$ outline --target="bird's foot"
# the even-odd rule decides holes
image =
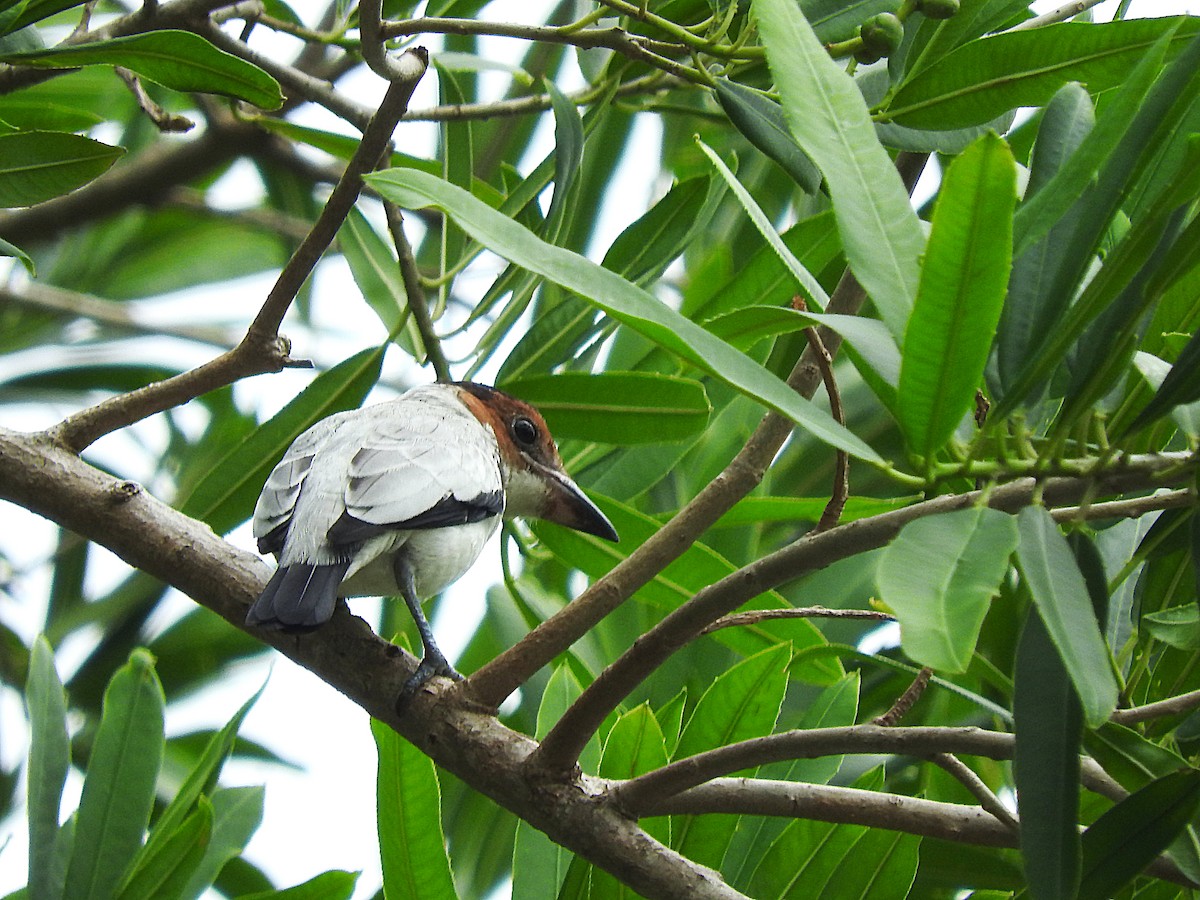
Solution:
[[[395,703],[396,714],[403,714],[417,693],[435,674],[457,681],[464,681],[464,676],[452,667],[440,653],[436,656],[427,653],[421,660],[414,674],[405,682]]]

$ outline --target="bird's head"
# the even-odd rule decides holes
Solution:
[[[478,419],[491,428],[496,437],[505,474],[506,515],[536,517],[615,542],[619,538],[611,522],[566,473],[555,443],[542,416],[529,404],[492,387],[472,382],[458,382],[455,386],[460,389],[462,400]]]

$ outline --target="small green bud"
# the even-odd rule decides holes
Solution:
[[[897,16],[891,13],[880,13],[869,18],[861,24],[860,35],[864,51],[868,54],[875,54],[876,58],[889,55],[899,46],[903,38],[903,25]]]

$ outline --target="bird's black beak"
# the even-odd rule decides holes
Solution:
[[[546,504],[539,517],[560,525],[614,542],[619,540],[618,534],[611,522],[571,479],[559,470],[544,469],[548,488]]]

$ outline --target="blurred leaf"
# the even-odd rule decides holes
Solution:
[[[1013,764],[1021,831],[1021,852],[1032,898],[1074,897],[1080,880],[1079,794],[1080,752],[1083,718],[1079,698],[1037,610],[1030,608],[1017,646],[1013,698],[1016,739]]]
[[[725,78],[718,78],[715,83],[714,94],[733,125],[758,149],[778,164],[806,193],[815,194],[821,186],[821,174],[811,159],[797,143],[789,131],[782,107],[759,92]]]
[[[131,859],[141,846],[155,796],[155,787],[163,750],[164,695],[154,671],[151,655],[138,649],[112,679],[104,696],[103,713],[91,754],[76,820],[74,842],[65,885],[65,897],[104,900],[113,896]]]
[[[1154,638],[1176,648],[1192,651],[1200,649],[1200,610],[1194,602],[1143,615],[1142,623],[1145,628]]]
[[[1082,834],[1083,872],[1078,895],[1081,900],[1105,900],[1131,880],[1160,853],[1164,850],[1194,816],[1200,803],[1200,772],[1189,769],[1164,776],[1139,789],[1106,812]]]
[[[788,0],[756,0],[753,6],[792,135],[825,177],[843,245],[851,268],[897,341],[901,338],[917,291],[919,257],[924,248],[924,236],[897,170],[876,138],[863,98],[856,85],[833,60],[801,16],[796,16]]]
[[[1028,507],[1017,516],[1021,542],[1017,550],[1017,563],[1043,622],[1076,688],[1088,726],[1094,728],[1104,723],[1116,707],[1118,689],[1112,670],[1111,659],[1096,619],[1088,589],[1068,545],[1048,511],[1041,507]]]
[[[900,624],[905,654],[916,662],[938,670],[963,673],[970,662],[992,597],[997,594],[1019,540],[1016,520],[1008,514],[984,507],[971,508],[918,519],[904,526],[882,554],[876,573],[881,599],[894,611]]]
[[[441,798],[435,766],[427,756],[383,723],[372,718],[371,727],[378,753],[377,799],[379,840],[384,872],[384,889],[388,898],[412,898],[416,900],[456,898],[441,822]]]
[[[629,282],[574,253],[545,243],[509,219],[484,205],[456,187],[418,172],[392,170],[369,176],[367,180],[386,197],[407,208],[421,208],[432,205],[445,210],[475,237],[495,252],[584,296],[607,314],[739,390],[800,423],[816,437],[863,459],[877,459],[875,452],[822,411],[802,399],[775,376]]]
[[[217,48],[199,35],[186,31],[166,29],[114,38],[99,42],[75,44],[36,52],[10,53],[2,57],[6,63],[25,66],[59,68],[93,65],[115,65],[129,69],[146,78],[173,90],[227,95],[269,110],[278,109],[284,101],[278,83],[260,68]]]
[[[239,895],[238,900],[351,900],[360,873],[332,870],[318,875],[299,885],[286,889],[258,892]]]
[[[932,228],[921,272],[920,287],[904,338],[897,407],[900,423],[911,452],[928,458],[948,441],[972,405],[981,380],[1004,301],[1011,262],[1011,235],[1008,228],[1016,202],[1016,171],[1012,155],[1003,140],[989,133],[957,157],[946,172],[933,215]]]
[[[388,245],[375,230],[358,208],[352,208],[338,233],[338,243],[349,265],[356,285],[367,303],[376,314],[389,334],[397,334],[403,324],[407,310],[407,296],[396,257]]]
[[[643,285],[661,276],[666,267],[677,257],[695,231],[705,220],[703,212],[713,194],[724,191],[710,179],[699,177],[678,182],[644,214],[624,229],[611,244],[602,261],[602,265],[636,284]]]
[[[1143,54],[1165,33],[1179,30],[1174,39],[1176,49],[1197,32],[1200,22],[1178,18],[1144,19],[1106,23],[1062,23],[992,35],[953,52],[903,83],[884,112],[888,119],[909,127],[960,128],[981,124],[1012,108],[1044,105],[1062,85],[1072,81],[1084,82],[1094,94],[1120,85]]]
[[[55,844],[58,836],[61,799],[70,761],[70,753],[65,692],[56,671],[53,650],[44,636],[37,636],[32,647],[25,698],[31,733],[27,778],[27,811],[29,834],[28,891],[31,898],[62,896],[61,874],[55,863]]]
[[[701,432],[710,419],[711,407],[702,384],[695,380],[652,373],[623,372],[587,373],[563,372],[549,375],[533,376],[510,382],[501,382],[498,386],[532,404],[542,413],[557,439],[575,439],[617,444],[657,443],[679,440]]]
[[[212,839],[205,848],[202,860],[178,896],[186,900],[196,900],[212,885],[223,868],[232,859],[241,855],[246,845],[261,823],[265,792],[263,787],[248,787],[219,788],[211,794],[214,817]]]
[[[1129,431],[1136,431],[1180,405],[1192,403],[1200,399],[1200,330],[1189,340],[1150,401],[1142,410],[1129,427]]]
[[[256,498],[270,471],[293,441],[311,425],[333,413],[357,407],[378,380],[385,347],[362,350],[319,376],[278,413],[238,445],[213,468],[177,506],[182,513],[208,523],[217,533],[225,533],[251,516]]]
[[[36,278],[36,267],[31,257],[18,247],[0,238],[0,256],[5,256],[17,259],[22,263],[31,278]]]
[[[742,527],[752,524],[779,522],[790,523],[817,522],[829,502],[828,497],[781,497],[751,496],[737,502],[713,527]],[[879,498],[849,496],[846,501],[841,519],[843,523],[905,507],[915,501],[917,497],[907,497],[883,499]]]
[[[100,176],[124,153],[123,149],[78,135],[51,131],[31,131],[20,133],[0,135],[0,207],[31,206],[70,192]]]
[[[157,670],[166,694],[175,700],[219,682],[226,677],[228,668],[240,661],[263,652],[265,648],[261,642],[233,626],[208,609],[197,606],[149,642],[148,648],[158,660]]]
[[[6,35],[64,11],[83,4],[87,0],[18,0],[18,2],[8,3],[0,14],[0,34]]]

